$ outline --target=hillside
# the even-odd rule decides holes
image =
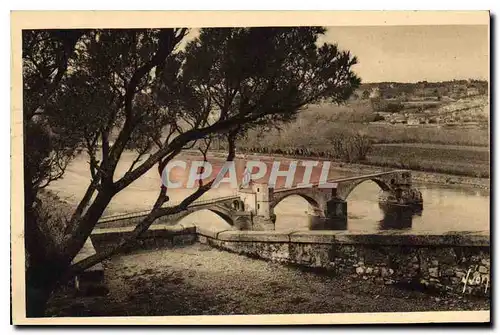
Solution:
[[[461,124],[465,126],[483,126],[488,124],[489,112],[488,97],[484,95],[476,95],[478,96],[465,97],[458,100],[436,101],[410,101],[402,102],[391,100],[370,99],[362,100],[350,100],[344,105],[339,106],[331,104],[314,105],[309,107],[300,113],[299,119],[309,119],[322,120],[331,122],[350,123],[357,123],[376,122],[382,124],[406,124],[410,125],[425,124]]]
[[[488,125],[489,113],[488,96],[480,95],[477,96],[466,97],[455,101],[441,101],[433,103],[423,102],[405,103],[398,112],[385,112],[383,111],[377,112],[385,119],[381,120],[391,124],[400,123],[411,125],[422,124],[436,124],[455,125],[484,127]]]

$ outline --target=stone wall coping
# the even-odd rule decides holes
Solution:
[[[173,225],[159,224],[154,224],[149,227],[148,231],[153,232],[157,232],[159,231],[169,233],[182,233],[187,230],[192,230],[194,233],[196,230],[196,226],[193,224],[182,224],[171,226]],[[113,234],[127,233],[132,232],[135,228],[135,226],[127,226],[125,227],[98,228],[96,228],[92,231],[92,235],[109,234]]]
[[[196,233],[199,235],[205,236],[211,238],[217,239],[219,233],[226,231],[227,230],[221,229],[208,228],[204,227],[196,226]]]
[[[325,230],[299,231],[293,229],[272,231],[242,231],[230,229],[210,228],[198,226],[191,224],[181,224],[173,226],[163,224],[151,225],[148,236],[156,236],[174,234],[193,233],[221,241],[262,242],[325,244],[358,244],[381,245],[430,245],[441,246],[445,245],[460,246],[477,246],[490,247],[490,236],[488,231],[464,232],[444,232],[440,233],[424,231],[382,231],[378,232],[362,231],[329,231]],[[118,227],[114,228],[95,228],[92,235],[109,234],[125,234],[131,232],[135,227]]]
[[[286,243],[290,242],[290,234],[294,231],[290,230],[284,230],[282,231],[223,231],[218,234],[217,239],[225,241],[240,241],[269,242],[282,242]]]
[[[358,231],[298,231],[294,230],[262,231],[245,231],[214,229],[197,227],[197,233],[204,236],[224,241],[237,241],[270,242],[324,244],[365,244],[388,245],[433,245],[440,246],[444,245],[467,246],[484,246],[488,247],[490,244],[490,237],[488,232],[479,231],[477,232],[445,232],[441,233],[420,231],[384,231],[380,232]]]
[[[363,244],[386,245],[430,245],[441,246],[445,245],[462,246],[489,246],[490,242],[490,235],[478,234],[438,234],[430,232],[396,232],[392,231],[388,232],[357,232],[335,231],[305,231],[290,234],[290,241],[298,243],[315,243],[322,244],[326,243],[335,244]]]

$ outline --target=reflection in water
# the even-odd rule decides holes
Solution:
[[[379,230],[395,230],[412,229],[413,216],[422,216],[422,211],[417,211],[413,209],[404,207],[397,207],[389,209],[387,208],[382,209],[383,213],[383,218],[377,222],[380,222],[378,226]],[[313,216],[308,217],[309,224],[308,227],[311,230],[348,230],[348,222],[351,220],[357,220],[356,216],[351,216],[350,218],[342,219],[335,219]]]
[[[412,228],[412,222],[415,215],[422,216],[422,210],[416,211],[410,208],[404,207],[396,207],[391,209],[387,208],[383,209],[384,214],[383,219],[379,221],[379,230],[404,229],[408,229]]]
[[[346,219],[332,219],[320,217],[311,217],[310,220],[309,225],[309,229],[312,230],[346,230],[347,228],[347,224],[348,220]]]

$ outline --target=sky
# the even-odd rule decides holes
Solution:
[[[489,67],[488,54],[489,50],[488,41],[488,26],[475,26],[471,25],[451,26],[443,25],[439,26],[375,26],[329,27],[321,41],[337,43],[340,49],[349,50],[358,58],[359,64],[352,69],[362,78],[362,82],[380,82],[389,81],[396,82],[443,81],[457,79],[488,79]]]
[[[488,80],[489,74],[489,50],[488,35],[489,27],[485,25],[428,25],[408,26],[343,26],[327,27],[326,34],[320,37],[319,43],[325,42],[338,44],[340,50],[350,50],[358,59],[358,63],[353,69],[365,83],[376,82],[411,82],[426,81],[433,82],[464,79],[477,79]],[[199,35],[199,29],[191,29],[186,39],[182,43],[182,49],[188,41]]]

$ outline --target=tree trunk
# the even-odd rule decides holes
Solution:
[[[41,317],[45,316],[46,305],[52,293],[58,284],[59,278],[63,270],[60,264],[51,261],[50,263],[46,262],[42,264],[30,264],[29,268],[26,271],[26,317]]]
[[[26,301],[26,317],[43,317],[45,312],[46,304],[57,282],[57,277],[60,270],[49,264],[46,259],[50,259],[51,241],[48,241],[41,232],[37,216],[34,209],[34,204],[36,196],[36,191],[31,187],[31,182],[25,182],[25,248],[26,252],[25,277]]]
[[[40,287],[34,283],[29,283],[27,279],[26,286],[26,317],[31,318],[40,317],[44,317],[45,315],[46,306],[52,292],[49,288]]]

